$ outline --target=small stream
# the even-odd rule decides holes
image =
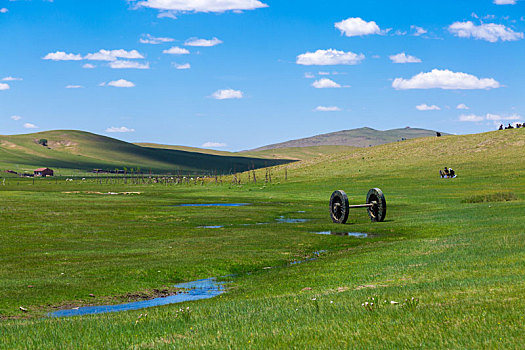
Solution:
[[[189,301],[193,301],[212,298],[225,292],[224,285],[225,282],[217,282],[215,278],[208,278],[175,285],[174,287],[184,289],[184,291],[174,295],[166,297],[162,297],[149,300],[143,300],[124,304],[95,306],[90,306],[61,310],[49,313],[48,316],[53,317],[64,317],[88,315],[94,314],[134,310]]]

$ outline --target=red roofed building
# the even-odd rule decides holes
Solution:
[[[39,176],[44,177],[49,176],[53,176],[54,174],[53,170],[48,168],[39,168],[34,170],[34,176]]]

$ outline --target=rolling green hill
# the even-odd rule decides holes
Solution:
[[[231,152],[183,146],[164,145],[152,143],[134,143],[137,145],[144,147],[148,147],[183,151],[226,156],[235,156],[250,157],[270,159],[280,159],[301,160],[305,160],[329,154],[348,151],[356,148],[351,146],[335,146],[331,145],[323,146],[298,147],[280,148],[256,151]]]
[[[246,152],[261,151],[279,148],[301,147],[322,146],[342,146],[365,147],[373,146],[400,141],[404,139],[410,139],[423,137],[436,136],[436,131],[416,128],[405,128],[382,131],[366,127],[350,130],[346,130],[309,137],[265,146],[254,149]],[[445,132],[441,135],[448,135]]]
[[[0,169],[21,172],[30,172],[37,167],[47,167],[68,172],[77,171],[83,172],[90,171],[95,168],[109,170],[128,168],[140,169],[145,172],[166,173],[175,173],[179,172],[200,174],[215,171],[222,173],[247,170],[253,167],[257,168],[290,162],[286,160],[266,159],[233,155],[206,154],[182,150],[165,149],[150,147],[142,147],[134,144],[87,132],[68,130],[56,130],[22,135],[0,136]],[[47,145],[38,144],[41,139],[47,140]]]

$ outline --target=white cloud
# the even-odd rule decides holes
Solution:
[[[0,13],[7,13],[8,11],[8,9],[6,8],[0,8]]]
[[[11,119],[17,121],[22,119],[22,117],[17,115],[14,115],[10,117]]]
[[[479,115],[472,114],[468,115],[462,115],[459,117],[459,121],[468,122],[478,122],[486,120],[491,121],[515,120],[518,120],[522,118],[521,116],[516,114],[508,115],[500,115],[487,113],[487,114],[479,116]]]
[[[367,22],[360,18],[348,18],[348,19],[335,23],[335,27],[341,31],[341,33],[348,37],[356,36],[360,36],[374,34],[382,34],[381,30],[375,21]]]
[[[420,104],[422,105],[417,105],[416,108],[417,109],[421,111],[442,110],[441,109],[439,106],[435,105],[434,105]]]
[[[161,10],[165,10],[179,12],[218,12],[233,11],[252,10],[254,9],[267,7],[269,6],[257,0],[197,0],[199,1],[191,0],[144,0],[137,3],[137,7],[146,7]]]
[[[406,55],[405,52],[403,52],[398,54],[389,56],[389,57],[393,63],[420,63],[421,61],[422,60],[418,58],[410,55]]]
[[[506,4],[515,5],[517,2],[517,0],[494,0],[493,3],[497,5],[508,5]]]
[[[127,59],[142,59],[145,57],[136,50],[127,51],[122,49],[114,50],[108,50],[102,49],[95,53],[89,53],[83,58],[88,60],[107,61],[115,61],[120,58]]]
[[[135,132],[135,129],[124,127],[126,126],[121,126],[123,127],[110,127],[105,130],[106,132],[111,133],[122,133]]]
[[[105,85],[114,87],[128,88],[135,87],[135,84],[129,81],[122,79],[118,79],[120,80],[112,81],[108,82],[107,84],[103,83],[102,83],[101,86],[105,86]]]
[[[341,111],[341,109],[339,107],[335,106],[319,106],[315,108],[315,111],[324,112],[330,112]]]
[[[191,38],[186,41],[184,45],[189,46],[206,47],[210,47],[218,45],[222,43],[224,43],[219,39],[215,37],[211,39],[208,39]]]
[[[180,55],[187,54],[191,53],[187,49],[178,47],[177,46],[175,47],[171,47],[171,48],[167,50],[163,50],[163,53],[167,54]]]
[[[0,83],[0,91],[5,90],[11,89],[10,88],[10,86],[8,84],[4,83]]]
[[[64,88],[69,89],[75,89],[84,88],[83,86],[79,85],[68,85]]]
[[[318,50],[314,52],[308,52],[297,56],[296,63],[302,65],[353,65],[361,63],[366,57],[362,54],[356,54],[352,52],[348,52],[340,51],[333,49],[326,50]]]
[[[242,91],[230,89],[222,89],[224,90],[219,90],[213,93],[212,96],[213,98],[221,100],[226,99],[239,99],[243,98],[243,94]]]
[[[65,61],[78,61],[82,60],[82,58],[80,54],[67,53],[59,51],[58,51],[54,53],[49,53],[45,56],[43,58],[44,60]]]
[[[312,83],[312,86],[315,88],[321,89],[322,88],[341,88],[341,85],[330,79],[324,78],[317,80]]]
[[[155,37],[149,34],[144,34],[139,40],[140,43],[145,44],[153,44],[153,45],[170,42],[173,42],[174,40],[173,38],[163,37]]]
[[[190,69],[191,67],[190,63],[180,64],[173,63],[173,65],[176,69],[181,70]]]
[[[15,77],[9,76],[4,78],[3,77],[2,81],[21,81],[24,79]]]
[[[456,36],[463,38],[469,38],[471,37],[480,40],[485,40],[491,42],[497,42],[498,40],[505,41],[516,41],[524,38],[524,34],[521,32],[514,32],[512,29],[500,24],[491,23],[476,25],[470,21],[465,22],[456,22],[449,26],[449,31]]]
[[[463,104],[458,104],[456,107],[456,109],[462,110],[466,110],[471,109],[468,106],[462,103]]]
[[[330,75],[330,72],[327,72],[321,71],[319,72],[318,73],[318,74],[323,76],[324,75],[325,76]]]
[[[410,28],[415,32],[411,35],[416,36],[420,36],[427,33],[428,31],[421,27],[415,25],[411,25],[411,27]]]
[[[476,76],[460,72],[453,72],[449,70],[443,70],[435,69],[430,72],[424,73],[420,73],[407,80],[400,78],[396,78],[392,84],[392,87],[398,90],[417,89],[430,89],[434,88],[458,90],[475,89],[485,89],[498,88],[501,86],[499,82],[491,78],[477,78]]]
[[[476,122],[483,121],[484,119],[484,117],[475,115],[473,114],[469,114],[471,115],[462,115],[459,117],[459,121],[468,122]]]
[[[24,123],[23,126],[24,128],[29,129],[35,129],[39,127],[31,123]]]
[[[160,11],[158,15],[157,14],[157,18],[166,18],[177,19],[175,11]]]
[[[83,65],[82,68],[87,69],[91,69],[95,68],[95,65],[88,63],[87,63]]]
[[[144,63],[142,63],[134,61],[120,60],[116,60],[118,61],[113,61],[109,63],[109,66],[114,69],[149,69],[150,67],[148,62]]]
[[[212,148],[217,147],[217,148],[221,147],[225,147],[228,145],[224,143],[214,142],[206,142],[200,147],[207,148]]]

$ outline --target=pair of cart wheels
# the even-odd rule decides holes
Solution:
[[[330,212],[332,220],[335,223],[343,224],[347,222],[349,213],[349,209],[356,208],[366,208],[369,216],[372,222],[380,222],[384,221],[386,214],[386,201],[383,192],[378,188],[369,189],[366,199],[366,204],[353,205],[349,205],[348,197],[344,191],[338,190],[333,192],[330,199]]]

